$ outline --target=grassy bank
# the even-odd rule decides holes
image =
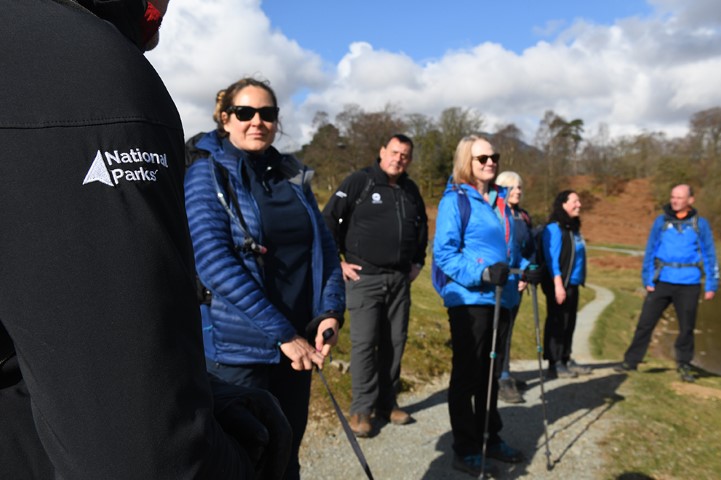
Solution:
[[[617,392],[622,398],[611,411],[616,426],[605,439],[603,453],[608,459],[609,468],[606,478],[652,479],[721,479],[721,458],[718,454],[719,432],[721,425],[721,378],[700,371],[696,385],[681,383],[675,371],[675,362],[669,358],[672,352],[656,352],[656,356],[647,356],[647,361],[639,366],[639,371],[629,373]],[[592,337],[592,353],[598,358],[620,360],[633,334],[644,296],[639,277],[640,260],[607,254],[596,258],[590,271],[593,281],[612,290],[616,299],[597,321]]]

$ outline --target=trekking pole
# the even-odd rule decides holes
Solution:
[[[495,301],[493,323],[492,345],[490,355],[490,364],[486,407],[483,437],[481,472],[478,478],[481,479],[485,478],[486,461],[487,447],[489,435],[489,424],[490,410],[492,398],[492,391],[494,372],[494,363],[496,356],[496,344],[499,325],[501,304],[501,300],[503,289],[503,285],[497,285],[495,289]]]
[[[544,381],[543,377],[542,358],[543,348],[541,344],[539,314],[537,294],[537,285],[533,282],[531,285],[531,293],[534,313],[535,331],[538,357],[539,375],[539,379],[541,394],[542,407],[546,456],[546,465],[547,471],[551,470],[553,466],[551,462],[551,455],[549,442],[547,413],[545,395]]]
[[[316,371],[321,379],[325,387],[348,440],[364,472],[369,480],[375,480],[372,474],[366,459],[358,442],[342,412],[342,411],[331,391],[328,383],[320,368],[316,367]],[[323,340],[325,344],[334,334],[333,328],[328,328],[323,333]]]

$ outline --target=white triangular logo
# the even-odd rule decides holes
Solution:
[[[115,186],[106,167],[100,150],[98,150],[95,158],[83,182],[83,185],[93,182],[100,182],[110,186]]]

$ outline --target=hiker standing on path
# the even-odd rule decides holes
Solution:
[[[664,213],[656,218],[648,238],[643,265],[642,277],[647,293],[632,341],[625,354],[623,363],[615,368],[619,372],[635,370],[645,355],[655,327],[665,309],[673,302],[679,325],[679,333],[674,346],[678,371],[681,379],[686,382],[695,382],[690,366],[694,353],[694,331],[702,278],[705,273],[705,287],[704,300],[712,300],[718,287],[719,273],[712,233],[708,221],[700,216],[693,207],[694,199],[692,188],[684,183],[672,188],[669,205],[664,206]]]
[[[533,227],[530,214],[519,206],[523,195],[522,179],[518,173],[511,171],[503,171],[496,179],[496,185],[508,188],[507,203],[511,210],[513,220],[515,241],[519,245],[521,257],[526,260],[521,265],[522,270],[535,259],[535,247],[532,235]],[[524,400],[520,390],[526,387],[524,382],[511,376],[510,371],[510,355],[512,334],[516,317],[520,308],[520,304],[523,297],[519,294],[519,303],[511,309],[508,337],[505,346],[504,361],[498,364],[500,373],[499,382],[499,399],[508,403],[523,403]],[[523,292],[528,284],[516,275],[511,275],[508,280],[518,285],[518,291]]]
[[[425,262],[428,232],[425,205],[417,187],[406,172],[412,161],[413,143],[409,137],[397,133],[381,148],[378,160],[372,165],[352,174],[344,180],[324,209],[323,214],[328,227],[332,231],[343,259],[341,265],[346,286],[347,304],[350,316],[352,399],[350,410],[350,425],[356,436],[365,437],[372,434],[371,413],[383,420],[402,425],[412,422],[410,415],[398,406],[396,397],[399,390],[401,362],[407,338],[410,307],[410,284],[418,275]]]
[[[517,267],[520,257],[514,238],[514,229],[510,208],[505,204],[506,189],[493,184],[501,156],[485,138],[470,135],[461,140],[455,151],[453,175],[439,205],[433,249],[434,261],[448,279],[440,291],[449,316],[453,355],[448,397],[448,405],[453,438],[453,468],[477,476],[481,474],[484,433],[489,433],[486,456],[506,462],[520,462],[524,458],[520,451],[507,445],[499,435],[503,425],[497,408],[498,384],[495,372],[491,372],[490,358],[495,334],[496,345],[505,346],[509,327],[510,310],[518,303],[519,293],[515,283],[507,282],[510,266]],[[504,284],[501,305],[496,306],[495,289]],[[493,329],[494,307],[500,308],[498,331]],[[489,378],[492,379],[490,408],[487,413]],[[503,363],[505,348],[500,348],[499,363]],[[493,474],[494,465],[486,465],[485,472]]]
[[[584,285],[586,273],[586,259],[585,242],[580,232],[581,223],[580,218],[581,203],[578,194],[570,189],[559,193],[553,203],[552,210],[542,236],[543,257],[546,267],[542,288],[546,297],[547,315],[544,330],[544,358],[549,361],[549,378],[572,378],[591,373],[591,368],[577,364],[571,357],[573,336],[575,330],[579,296],[579,286]]]
[[[290,155],[283,155],[271,146],[278,128],[278,108],[276,95],[267,83],[245,77],[217,94],[214,116],[217,129],[205,135],[192,147],[206,155],[190,165],[186,177],[186,206],[199,279],[211,293],[212,300],[201,307],[207,368],[210,373],[232,384],[267,389],[277,397],[293,431],[293,448],[285,479],[299,479],[298,451],[307,423],[312,367],[320,368],[336,341],[345,306],[341,271],[334,242],[325,225],[310,187],[311,172]],[[322,334],[330,328],[334,333],[326,345]],[[218,200],[222,194],[225,204]]]

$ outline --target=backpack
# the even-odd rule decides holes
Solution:
[[[458,207],[461,219],[461,229],[460,233],[461,243],[460,247],[462,250],[465,235],[465,231],[470,217],[471,210],[470,201],[465,191],[461,188],[454,186],[454,189],[457,193],[457,199]],[[440,295],[444,287],[448,282],[449,278],[437,264],[433,258],[431,264],[431,279],[433,287],[438,293]]]

